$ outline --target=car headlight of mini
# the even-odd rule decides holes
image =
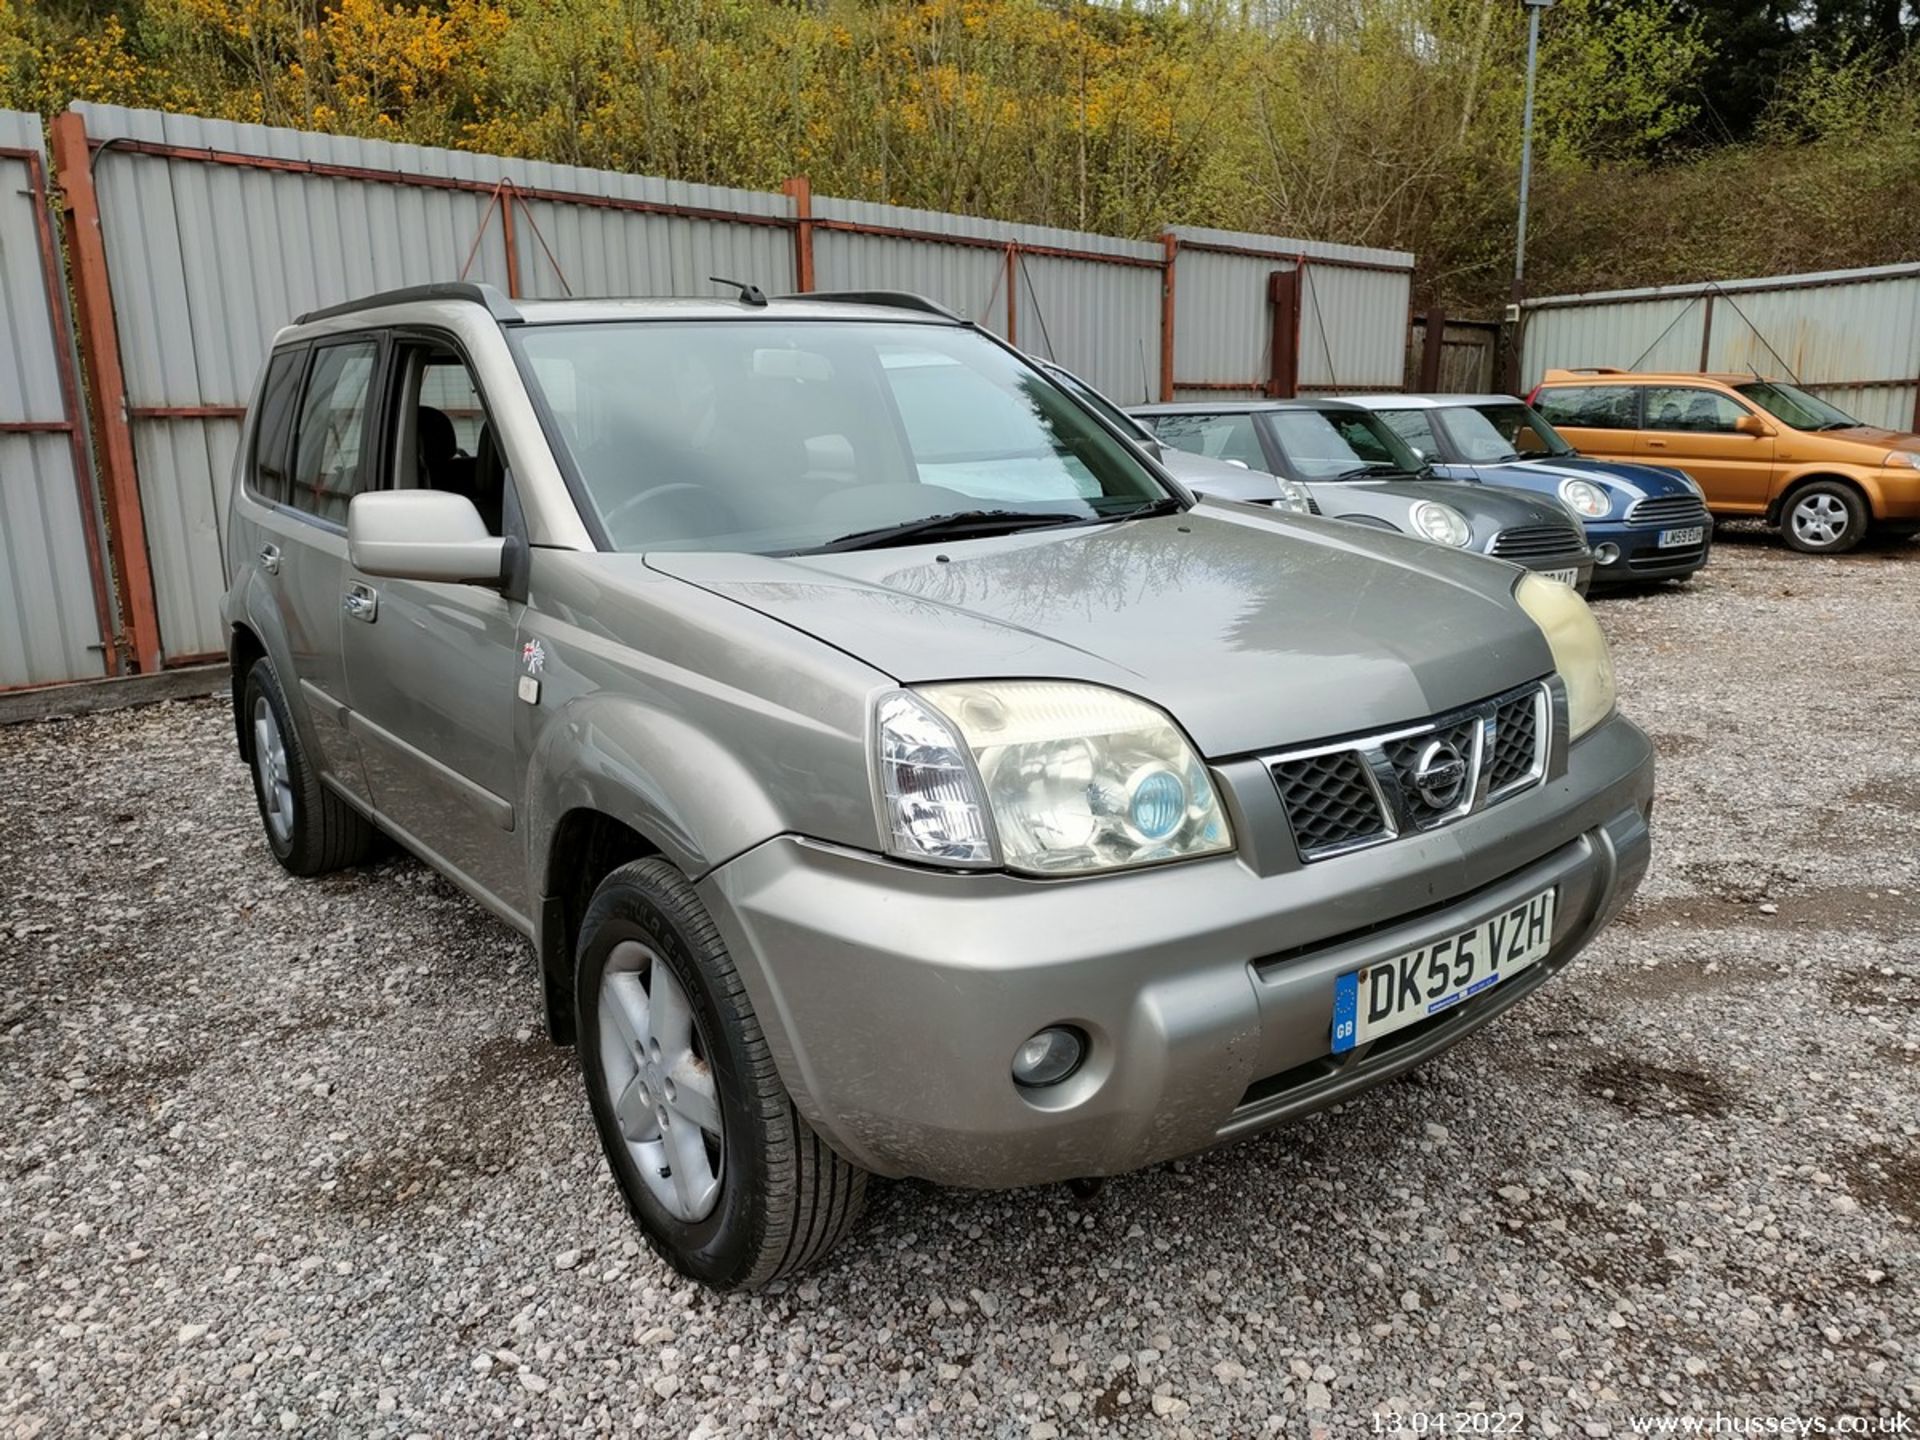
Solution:
[[[1463,515],[1450,506],[1431,501],[1420,501],[1411,508],[1411,520],[1417,533],[1432,542],[1453,547],[1464,547],[1471,541],[1471,528]]]
[[[1578,515],[1587,518],[1598,518],[1610,513],[1611,503],[1608,494],[1601,487],[1583,479],[1571,478],[1562,482],[1559,488],[1559,494],[1564,504]]]
[[[877,706],[875,732],[877,778],[887,849],[903,858],[969,867],[993,866],[1038,875],[1081,874],[1226,852],[1233,848],[1232,830],[1204,765],[1172,719],[1152,705],[1106,687],[1070,682],[1010,681],[937,684],[885,694]]]
[[[1609,646],[1589,606],[1570,586],[1532,573],[1522,576],[1515,588],[1515,598],[1544,635],[1567,693],[1570,737],[1577,740],[1611,714],[1615,703],[1614,675]]]
[[[1900,450],[1895,450],[1888,453],[1883,463],[1886,468],[1911,468],[1920,470],[1920,453]]]
[[[1275,481],[1278,488],[1278,498],[1271,502],[1273,508],[1300,514],[1312,514],[1312,503],[1310,495],[1304,484],[1290,478],[1276,476]]]

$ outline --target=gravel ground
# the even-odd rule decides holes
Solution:
[[[1920,760],[1915,752],[1920,546],[1812,561],[1755,536],[1731,536],[1692,588],[1602,601],[1627,709],[1656,736],[1662,762],[1655,869],[1638,903],[1576,966],[1531,1002],[1412,1077],[1284,1132],[1114,1182],[1087,1204],[1056,1187],[993,1195],[879,1185],[860,1233],[820,1274],[750,1297],[716,1298],[679,1281],[637,1243],[603,1168],[570,1056],[542,1040],[532,957],[518,940],[417,863],[398,859],[315,883],[285,878],[266,852],[224,709],[202,701],[0,732],[0,1433],[556,1433],[930,1435],[1377,1433],[1386,1415],[1502,1409],[1533,1435],[1623,1433],[1635,1414],[1920,1414]]]

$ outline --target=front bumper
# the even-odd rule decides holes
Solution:
[[[1702,539],[1697,545],[1662,548],[1659,541],[1665,530],[1684,527],[1614,523],[1589,524],[1587,538],[1596,555],[1592,583],[1597,586],[1679,578],[1693,574],[1705,565],[1710,557],[1713,534],[1712,520],[1703,518],[1700,524]],[[1598,556],[1605,545],[1613,545],[1620,553],[1612,563],[1598,563]]]
[[[789,837],[767,842],[715,871],[700,885],[753,1001],[782,1077],[807,1120],[845,1156],[874,1171],[955,1185],[999,1187],[1129,1171],[1293,1119],[1403,1072],[1482,1026],[1562,969],[1634,892],[1649,863],[1653,757],[1645,734],[1616,716],[1570,749],[1564,773],[1458,824],[1340,857],[1259,874],[1244,856],[1067,882],[944,873]],[[1330,1053],[1335,977],[1461,928],[1551,884],[1560,892],[1548,958],[1470,1001],[1335,1060]],[[1009,1077],[1014,1050],[1039,1027],[1075,1024],[1091,1039],[1088,1062],[1060,1086],[1022,1094]]]

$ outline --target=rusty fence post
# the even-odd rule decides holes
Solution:
[[[103,235],[84,116],[71,110],[54,117],[51,129],[56,172],[70,258],[82,360],[90,398],[96,450],[103,472],[110,547],[131,655],[140,673],[154,673],[162,669],[162,648],[124,376],[116,330]]]
[[[105,671],[108,676],[120,674],[123,658],[100,532],[101,523],[83,414],[82,388],[75,367],[76,353],[59,243],[53,227],[49,181],[43,156],[35,149],[3,149],[0,157],[19,160],[27,170],[50,338],[56,354],[62,421],[0,423],[0,433],[64,433],[71,463]]]
[[[1163,250],[1161,315],[1159,396],[1160,402],[1172,402],[1175,394],[1175,332],[1176,310],[1175,283],[1179,241],[1177,236],[1169,232],[1162,235]]]
[[[1427,393],[1437,393],[1440,388],[1446,324],[1445,311],[1430,302],[1423,313],[1423,340],[1417,384],[1420,391]]]
[[[810,293],[815,289],[814,226],[812,219],[810,178],[804,175],[797,175],[785,180],[782,189],[792,199],[795,222],[795,279],[797,292]]]
[[[515,186],[510,181],[504,182],[499,201],[504,259],[509,297],[517,299],[522,296],[516,241],[514,208],[519,199]]]
[[[1267,297],[1270,309],[1270,364],[1264,392],[1271,398],[1295,398],[1298,392],[1299,319],[1300,315],[1304,261],[1303,256],[1292,270],[1275,270],[1269,273]]]
[[[1016,267],[1018,255],[1018,241],[1008,241],[1004,262],[1004,279],[1006,287],[1006,342],[1017,347],[1018,295],[1018,279]]]

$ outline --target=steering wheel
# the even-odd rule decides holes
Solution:
[[[607,530],[626,529],[629,518],[637,520],[632,526],[636,539],[659,538],[685,539],[703,535],[728,533],[738,528],[737,517],[729,506],[705,486],[689,482],[672,482],[645,489],[607,509],[602,519]],[[650,524],[638,519],[645,512],[657,516]]]

